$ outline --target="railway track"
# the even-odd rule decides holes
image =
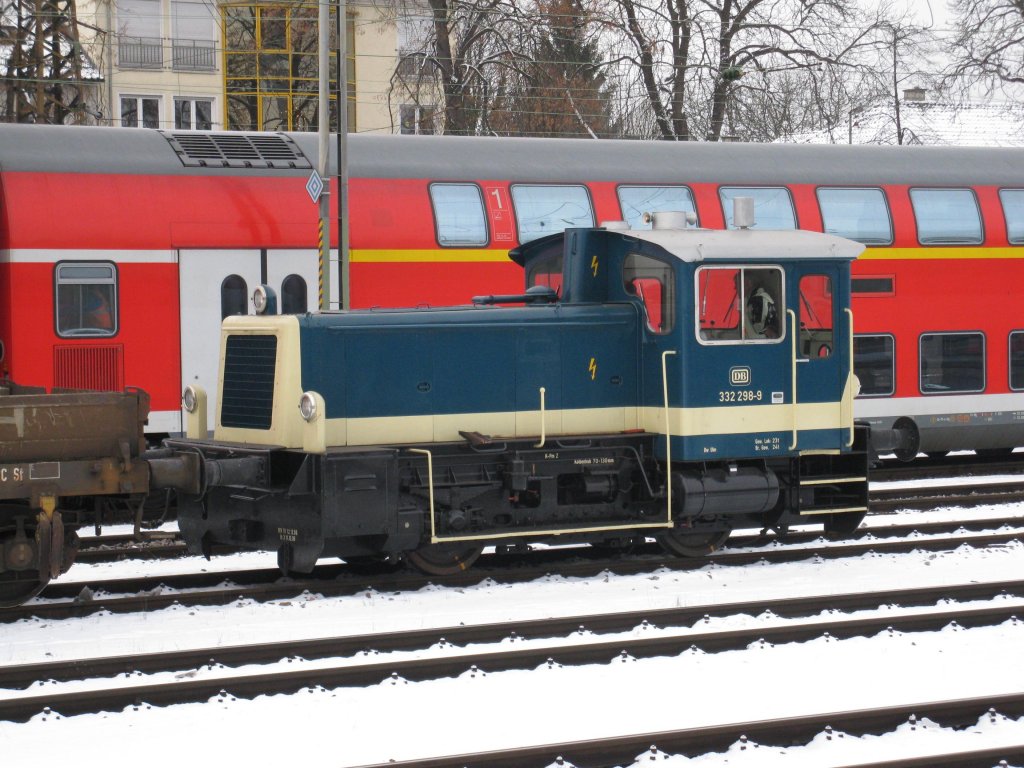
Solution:
[[[720,565],[744,565],[761,561],[772,563],[789,562],[818,557],[825,559],[855,556],[871,552],[949,551],[964,545],[980,547],[1002,545],[1024,539],[1024,518],[1018,516],[965,521],[947,521],[862,529],[857,539],[829,543],[822,540],[819,532],[791,534],[790,546],[778,546],[757,536],[735,536],[726,548],[702,559],[669,558],[654,543],[640,547],[628,557],[609,557],[592,548],[548,549],[521,554],[485,554],[472,570],[448,577],[429,577],[416,572],[383,567],[375,572],[356,571],[342,564],[318,566],[310,577],[283,579],[277,569],[261,569],[223,573],[199,573],[86,582],[52,582],[37,601],[0,611],[0,623],[28,617],[63,618],[86,615],[101,610],[116,613],[150,611],[174,605],[225,605],[241,599],[270,600],[296,597],[306,590],[326,596],[352,595],[365,589],[368,582],[378,591],[416,591],[430,584],[467,587],[489,579],[507,583],[529,582],[555,571],[566,577],[586,577],[608,572],[623,575],[652,572],[658,569],[691,570],[713,563]]]
[[[165,705],[204,701],[221,696],[245,697],[322,688],[374,685],[389,680],[422,681],[478,672],[487,673],[560,665],[606,664],[613,661],[677,655],[691,649],[711,653],[769,644],[804,642],[822,637],[838,640],[881,633],[935,631],[954,623],[961,628],[992,626],[1024,617],[1024,580],[767,600],[577,616],[364,635],[109,658],[75,660],[0,668],[0,688],[22,688],[42,679],[49,683],[78,678],[108,678],[112,686],[31,694],[27,689],[0,696],[0,720],[26,720],[45,710],[66,716],[142,705]],[[752,613],[769,617],[764,624],[709,632],[700,627],[713,619]],[[123,676],[175,672],[166,679],[125,682]],[[885,613],[867,616],[831,615],[832,611],[873,610],[886,605]],[[270,664],[284,658],[292,662],[261,669],[226,669],[226,665]],[[378,660],[379,652],[414,651],[415,657]],[[949,604],[953,601],[993,601],[987,605]],[[824,612],[826,619],[792,621]],[[470,644],[487,645],[477,652]]]
[[[944,484],[904,488],[876,487],[870,492],[871,513],[887,513],[904,509],[924,510],[937,506],[958,506],[969,507],[984,504],[1005,504],[1024,501],[1024,476],[1020,481],[1006,480],[995,482],[964,483],[958,488]],[[76,561],[90,563],[113,562],[125,559],[170,559],[187,555],[185,544],[173,533],[146,533],[141,541],[128,534],[120,534],[99,536],[83,536]],[[977,479],[982,482],[984,474],[1024,474],[1024,462],[1008,463],[926,465],[910,470],[901,467],[878,469],[873,477],[877,481],[930,478],[941,479],[955,473],[959,476],[966,472],[983,473]]]
[[[672,754],[698,755],[714,751],[722,751],[737,743],[753,749],[760,745],[785,747],[808,742],[821,733],[831,738],[841,732],[855,735],[882,734],[906,723],[915,723],[925,718],[948,727],[966,727],[977,723],[981,718],[1016,717],[1024,713],[1024,693],[998,696],[908,703],[887,707],[831,712],[815,715],[733,723],[700,728],[692,728],[500,750],[367,765],[361,768],[462,768],[468,765],[477,768],[546,768],[553,765],[581,768],[607,768],[632,764],[640,759],[660,760]],[[1024,744],[878,762],[857,762],[858,768],[977,768],[981,766],[1003,766],[1024,760]]]

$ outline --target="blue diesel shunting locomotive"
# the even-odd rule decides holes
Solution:
[[[621,544],[651,535],[676,555],[700,555],[718,548],[736,526],[782,530],[795,521],[819,521],[831,532],[849,532],[864,518],[867,500],[867,432],[853,422],[852,330],[849,265],[864,246],[811,231],[690,230],[675,215],[663,214],[649,232],[607,228],[573,229],[523,245],[509,255],[525,269],[523,295],[478,297],[472,306],[229,317],[222,328],[222,368],[214,439],[206,439],[205,393],[186,389],[190,433],[165,445],[181,464],[166,483],[180,487],[179,525],[192,551],[207,553],[217,544],[277,551],[282,569],[307,572],[320,557],[362,558],[403,555],[424,571],[441,574],[468,567],[486,545],[517,547],[533,541]]]

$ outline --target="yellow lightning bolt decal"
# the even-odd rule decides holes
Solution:
[[[598,256],[595,254],[592,258],[591,266],[592,268],[594,277],[598,276],[597,275],[598,269]]]
[[[592,357],[589,364],[588,369],[592,380],[594,380],[596,376],[597,366],[596,359]]]

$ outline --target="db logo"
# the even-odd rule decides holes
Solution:
[[[734,386],[748,386],[751,382],[751,372],[749,367],[742,366],[731,368],[729,374],[730,380],[730,384]]]

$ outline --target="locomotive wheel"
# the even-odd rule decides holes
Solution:
[[[9,608],[19,606],[40,593],[47,583],[41,580],[37,572],[31,571],[23,572],[7,572],[0,580],[0,608]]]
[[[679,529],[665,530],[657,536],[657,541],[666,551],[679,556],[696,558],[703,557],[719,549],[730,536],[731,530],[719,531],[688,531]]]
[[[464,542],[452,542],[426,545],[416,550],[406,553],[406,557],[416,568],[429,575],[443,576],[456,574],[466,570],[475,562],[482,552],[483,546]]]

